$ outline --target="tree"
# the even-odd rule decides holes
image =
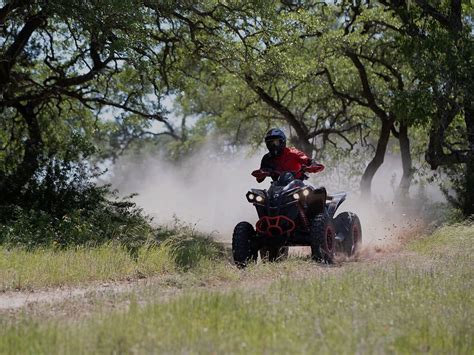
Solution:
[[[153,32],[149,32],[150,23],[168,23],[169,6],[163,4],[160,9],[160,16],[135,1],[46,1],[38,0],[32,1],[13,0],[1,3],[0,14],[0,113],[1,117],[0,128],[0,190],[2,194],[2,204],[19,203],[30,181],[37,178],[45,166],[55,160],[64,160],[66,156],[74,161],[80,161],[86,146],[90,146],[94,140],[109,129],[117,129],[109,124],[112,118],[122,127],[136,127],[143,133],[153,120],[162,122],[166,128],[163,134],[179,139],[175,129],[166,119],[160,100],[169,89],[166,73],[173,60],[173,47],[179,40],[177,31],[165,31],[159,27]],[[85,144],[76,144],[79,136]]]
[[[370,193],[371,182],[375,174],[383,163],[391,133],[398,139],[401,153],[403,172],[399,188],[401,195],[407,198],[413,174],[412,161],[408,131],[412,118],[401,109],[400,98],[406,96],[410,92],[417,91],[417,86],[406,62],[400,52],[398,41],[400,34],[398,28],[400,23],[384,12],[380,6],[363,6],[360,1],[348,7],[341,5],[343,22],[339,31],[330,33],[328,42],[333,43],[330,48],[338,54],[339,58],[330,57],[330,61],[339,60],[341,64],[328,63],[326,67],[326,74],[332,90],[333,94],[346,100],[350,103],[367,108],[379,121],[380,127],[374,156],[368,164],[361,178],[361,189],[363,193]],[[324,50],[320,46],[317,50]]]
[[[430,128],[429,143],[426,150],[425,158],[432,168],[444,167],[457,170],[456,165],[464,165],[464,171],[458,179],[462,181],[462,186],[457,186],[458,193],[457,200],[465,215],[474,215],[474,84],[471,76],[474,71],[474,57],[473,22],[474,7],[470,1],[453,0],[433,3],[424,0],[404,1],[385,1],[379,1],[396,16],[403,25],[399,27],[403,35],[400,41],[400,45],[420,84],[420,92],[405,97],[404,105],[411,110],[416,111],[420,114],[419,120],[426,122]]]
[[[356,16],[347,24],[338,20],[343,17],[340,13],[342,7],[323,4],[280,6],[271,1],[257,4],[248,4],[234,7],[215,5],[189,14],[187,20],[197,28],[197,22],[206,35],[199,39],[197,54],[200,59],[205,58],[206,62],[198,64],[202,71],[221,77],[226,75],[223,70],[230,74],[231,79],[220,86],[232,85],[244,91],[243,82],[252,93],[246,101],[245,111],[263,120],[266,128],[272,120],[286,123],[292,132],[296,146],[310,154],[314,151],[321,155],[329,143],[336,150],[353,150],[357,142],[364,147],[361,131],[374,133],[373,118],[380,121],[380,131],[374,157],[365,170],[361,184],[362,191],[369,193],[372,178],[383,162],[391,132],[398,138],[401,145],[404,171],[401,187],[402,193],[407,194],[412,175],[412,167],[408,135],[408,121],[397,115],[397,96],[414,88],[406,66],[395,53],[397,49],[395,24],[393,19],[383,13],[380,6],[365,11],[364,16]],[[225,112],[230,112],[236,103],[231,98]],[[191,97],[202,99],[204,95],[196,95],[194,90]],[[262,104],[271,110],[254,109]],[[395,130],[395,122],[400,126],[399,131]],[[207,95],[215,97],[213,91]],[[387,54],[388,49],[392,52],[392,56]],[[387,22],[379,22],[385,17]]]
[[[236,94],[236,100],[230,99],[226,108],[220,107],[225,111],[232,112],[232,106],[237,104],[240,112],[243,108],[248,113],[247,117],[253,116],[255,124],[264,129],[271,125],[287,125],[292,133],[292,139],[296,146],[310,154],[315,151],[320,154],[327,144],[350,150],[355,146],[354,133],[360,132],[361,124],[357,120],[358,114],[340,98],[330,94],[330,89],[324,78],[324,72],[313,65],[315,60],[305,41],[314,35],[302,32],[301,16],[308,17],[308,13],[295,11],[272,1],[257,3],[247,2],[231,5],[212,3],[191,9],[187,15],[186,20],[194,37],[196,60],[192,65],[199,67],[199,74],[194,77],[215,77],[214,83],[223,77],[228,78],[225,82],[219,82],[219,88],[233,86],[245,92],[246,98],[242,99],[242,95]],[[208,107],[212,104],[211,100],[199,94],[205,89],[209,90],[207,97],[215,97],[216,85],[200,85],[196,91],[192,84],[187,89],[191,100],[205,101]],[[205,107],[196,103],[195,107],[202,110],[196,114],[210,111]],[[233,110],[237,118],[243,115]],[[259,132],[259,141],[263,132]]]

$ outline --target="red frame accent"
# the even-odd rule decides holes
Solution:
[[[296,226],[293,220],[283,215],[275,216],[276,217],[264,216],[258,221],[256,225],[256,229],[258,233],[267,235],[268,236],[272,236],[271,229],[275,229],[279,230],[279,234],[282,235],[286,233],[288,237],[294,230]],[[281,220],[287,221],[291,227],[285,232],[280,225]],[[261,227],[266,223],[266,229]]]

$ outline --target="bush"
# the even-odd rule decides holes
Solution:
[[[51,246],[64,249],[70,246],[97,246],[106,243],[113,243],[126,247],[133,257],[139,258],[143,245],[145,248],[167,241],[179,267],[185,268],[198,264],[201,257],[207,258],[219,252],[217,245],[211,238],[196,234],[193,228],[177,221],[171,226],[153,227],[151,218],[147,216],[131,201],[133,195],[123,199],[117,199],[117,191],[112,191],[109,185],[97,186],[96,182],[101,173],[92,168],[86,157],[94,152],[91,147],[81,147],[79,155],[77,147],[82,144],[80,139],[60,157],[55,157],[43,162],[35,175],[23,189],[9,200],[0,200],[0,244],[23,247],[30,249],[42,246]]]
[[[43,166],[29,183],[13,201],[0,201],[0,243],[30,247],[52,244],[61,247],[69,245],[96,245],[111,241],[116,241],[130,249],[134,250],[139,246],[154,240],[156,230],[151,225],[151,218],[147,217],[131,200],[132,196],[121,200],[117,199],[117,192],[111,190],[109,186],[97,186],[95,182],[100,174],[86,163],[82,163],[68,159],[64,160],[58,160],[52,159]]]
[[[105,200],[88,209],[74,209],[62,216],[56,216],[45,211],[32,209],[28,210],[13,205],[9,220],[0,224],[0,243],[4,244],[31,247],[43,245],[54,245],[58,247],[64,247],[68,245],[97,245],[111,241],[116,241],[130,249],[134,249],[146,243],[154,240],[156,230],[150,225],[151,219],[143,215],[142,211],[129,201],[113,202]]]

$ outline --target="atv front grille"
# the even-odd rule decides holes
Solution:
[[[269,236],[289,236],[295,230],[295,225],[294,221],[283,215],[272,217],[266,216],[262,217],[256,224],[257,233]]]

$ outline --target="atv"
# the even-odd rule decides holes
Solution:
[[[251,189],[246,195],[247,200],[255,206],[259,218],[255,227],[247,222],[239,222],[234,229],[232,241],[233,258],[236,265],[241,268],[247,266],[249,262],[257,261],[259,251],[262,260],[275,261],[287,257],[289,246],[311,246],[311,258],[316,261],[328,264],[333,263],[336,251],[352,256],[362,243],[362,233],[360,220],[355,213],[347,212],[342,212],[334,218],[337,209],[346,198],[347,194],[343,193],[328,195],[324,187],[317,188],[304,184],[303,180],[294,177],[300,175],[290,172],[264,171],[259,169],[258,174],[275,178],[268,190],[262,189]],[[304,167],[302,167],[303,178],[307,178]]]

